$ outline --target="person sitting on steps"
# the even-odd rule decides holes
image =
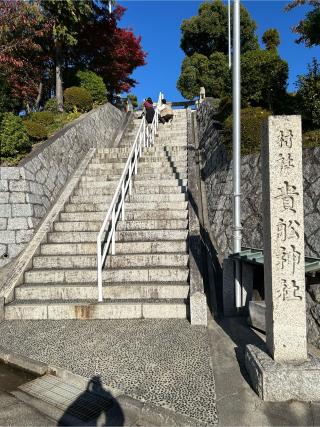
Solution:
[[[162,104],[159,108],[160,113],[159,120],[162,124],[168,123],[168,122],[173,120],[173,111],[171,107],[167,104],[166,99],[162,99]]]

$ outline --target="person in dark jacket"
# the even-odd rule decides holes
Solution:
[[[149,96],[144,103],[145,113],[145,117],[148,124],[151,124],[153,120],[155,112],[153,106],[153,102],[151,98]]]

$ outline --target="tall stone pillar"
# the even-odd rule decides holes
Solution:
[[[262,399],[270,401],[283,401],[292,399],[303,400],[320,400],[320,360],[307,352],[305,283],[303,189],[301,116],[270,116],[263,127],[262,134],[263,226],[266,318],[266,347],[262,343],[259,348],[252,345],[247,345],[245,361],[253,386]]]
[[[302,148],[301,121],[300,116],[271,116],[263,127],[262,142],[262,174],[264,257],[265,293],[266,307],[266,330],[268,351],[276,362],[303,361],[307,359],[305,283],[304,258],[304,224],[303,201]]]

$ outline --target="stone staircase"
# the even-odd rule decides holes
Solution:
[[[41,244],[39,254],[33,257],[32,268],[24,274],[24,283],[15,288],[15,299],[5,306],[5,319],[79,319],[142,318],[186,318],[188,311],[189,277],[188,258],[187,145],[187,116],[185,110],[177,110],[172,124],[159,125],[159,133],[153,147],[145,149],[140,160],[132,194],[127,196],[125,207],[125,221],[119,221],[116,233],[116,255],[108,255],[103,271],[103,303],[97,303],[97,273],[96,238],[121,175],[140,122],[135,120],[124,136],[118,148],[98,148],[78,184],[47,236],[47,241]]]

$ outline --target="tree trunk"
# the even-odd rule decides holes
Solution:
[[[57,108],[59,112],[63,112],[63,96],[62,75],[62,52],[61,45],[58,41],[56,44],[56,92]]]
[[[35,106],[37,110],[39,109],[39,105],[41,101],[43,93],[43,84],[42,80],[39,84],[38,91],[37,100],[36,98]]]

